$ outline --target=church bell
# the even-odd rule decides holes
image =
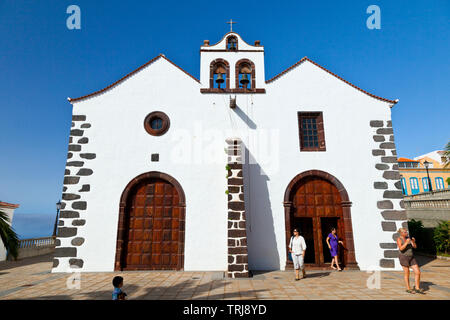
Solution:
[[[242,80],[241,78],[240,82],[244,88],[248,88],[247,87],[249,83],[249,79],[248,74],[243,74],[242,76]]]
[[[224,84],[224,78],[222,73],[220,73],[217,75],[216,82],[219,86],[220,89],[220,86],[223,82]]]

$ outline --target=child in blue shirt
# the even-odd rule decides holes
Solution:
[[[125,298],[127,295],[126,293],[121,290],[121,288],[123,285],[123,278],[120,276],[116,276],[115,278],[114,276],[112,283],[114,287],[114,289],[112,295],[112,300],[125,300]]]

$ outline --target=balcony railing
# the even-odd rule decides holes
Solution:
[[[18,259],[43,255],[54,253],[56,241],[56,238],[51,236],[50,237],[46,237],[25,239],[19,240]],[[8,260],[12,259],[8,253]]]
[[[426,208],[439,209],[450,209],[450,189],[446,189],[444,190],[437,190],[435,191],[422,193],[414,195],[404,196],[405,209],[422,209]]]
[[[19,247],[20,249],[25,248],[36,248],[51,247],[55,245],[55,238],[50,236],[50,237],[35,238],[19,240]]]

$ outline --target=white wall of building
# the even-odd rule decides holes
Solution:
[[[382,198],[383,190],[373,190],[373,182],[380,181],[382,172],[375,169],[376,160],[370,152],[378,147],[373,140],[374,129],[369,126],[370,120],[390,120],[389,104],[368,96],[307,61],[275,81],[268,84],[261,82],[256,87],[266,87],[266,94],[236,94],[238,109],[229,108],[230,94],[200,94],[201,85],[164,59],[161,58],[105,93],[74,103],[73,115],[87,115],[87,122],[92,124],[89,133],[89,143],[83,146],[83,152],[96,153],[97,158],[89,163],[94,175],[83,177],[83,184],[91,184],[91,191],[83,195],[89,206],[83,216],[87,225],[78,229],[77,237],[83,237],[87,240],[78,249],[77,257],[84,260],[83,271],[114,271],[120,197],[125,187],[135,177],[148,171],[159,171],[171,175],[182,185],[186,198],[185,260],[184,270],[227,270],[227,214],[225,138],[239,136],[247,147],[255,164],[245,165],[246,177],[249,269],[285,269],[285,228],[283,198],[287,185],[300,172],[315,169],[328,172],[342,182],[353,204],[351,208],[356,257],[361,269],[376,269],[383,254],[379,242],[392,242],[392,237],[381,229],[382,217],[375,204]],[[326,152],[300,152],[297,111],[323,111]],[[170,117],[170,128],[165,135],[157,137],[148,134],[143,127],[144,118],[152,111],[163,111]],[[228,61],[234,73],[234,62],[245,56],[263,69],[263,54],[242,52]],[[217,52],[206,52],[201,78],[209,80],[209,61],[222,56]],[[60,258],[60,263],[53,271],[68,271],[68,258]],[[77,193],[80,186],[67,185],[67,193]],[[150,162],[151,153],[160,153],[160,162]],[[62,247],[70,245],[71,238],[60,238]],[[263,70],[256,69],[256,75],[264,76]],[[76,153],[70,161],[81,160]]]

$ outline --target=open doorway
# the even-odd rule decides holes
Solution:
[[[294,217],[292,229],[297,228],[300,234],[305,240],[307,248],[305,255],[304,263],[309,263],[314,264],[315,262],[314,238],[313,225],[312,218],[298,218]]]
[[[338,218],[334,217],[330,218],[321,218],[322,239],[322,243],[324,263],[331,263],[332,258],[328,247],[327,240],[328,235],[331,233],[331,228],[333,227],[337,229],[338,229]]]

